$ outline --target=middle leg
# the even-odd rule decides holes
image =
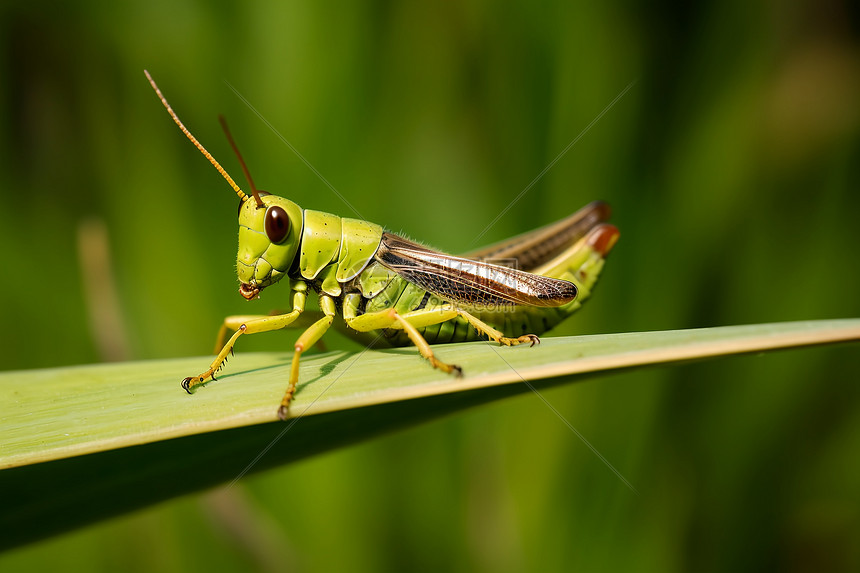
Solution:
[[[360,332],[366,332],[374,330],[395,329],[402,329],[417,348],[419,352],[433,367],[448,373],[453,373],[459,377],[462,373],[461,367],[443,362],[436,357],[429,344],[417,329],[451,320],[458,316],[458,311],[452,307],[447,306],[439,308],[415,310],[401,315],[395,309],[391,309],[368,313],[358,316],[344,316],[348,327]]]

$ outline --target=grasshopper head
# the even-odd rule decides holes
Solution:
[[[243,192],[227,172],[187,129],[173,110],[146,69],[145,74],[156,94],[178,127],[219,172],[240,198],[239,213],[239,247],[237,261],[237,271],[240,282],[240,293],[248,300],[255,298],[262,289],[280,280],[289,270],[297,251],[303,225],[303,211],[298,205],[286,199],[257,190],[246,165],[235,143],[223,117],[219,119],[229,142],[235,152],[252,191],[250,196]]]
[[[240,204],[238,217],[239,223],[239,244],[237,260],[237,273],[241,285],[239,291],[248,300],[255,298],[263,288],[275,283],[288,273],[297,252],[302,230],[303,220],[302,209],[294,203],[281,197],[260,192],[261,206],[253,200],[243,200]]]

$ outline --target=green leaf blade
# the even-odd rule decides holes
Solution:
[[[540,346],[504,348],[485,343],[434,346],[441,359],[462,365],[466,376],[460,380],[430,369],[412,348],[327,353],[304,358],[300,385],[290,412],[301,419],[276,424],[276,411],[288,377],[291,355],[280,353],[237,354],[217,381],[189,396],[179,386],[180,379],[205,368],[209,359],[205,357],[0,373],[0,436],[0,494],[3,510],[0,527],[15,534],[5,537],[0,546],[11,546],[135,508],[237,479],[250,471],[258,471],[493,400],[529,390],[521,381],[532,379],[539,388],[623,369],[792,347],[860,340],[860,318],[688,330],[545,338]]]

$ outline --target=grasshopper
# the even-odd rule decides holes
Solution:
[[[273,331],[295,325],[305,309],[306,300],[311,290],[318,296],[320,311],[296,341],[288,385],[277,413],[280,419],[286,420],[299,377],[300,355],[319,341],[340,315],[348,331],[358,338],[364,333],[377,333],[392,346],[414,345],[432,367],[460,377],[461,367],[438,360],[430,344],[488,339],[506,346],[539,343],[538,335],[552,328],[573,313],[589,295],[618,236],[618,228],[604,222],[611,214],[607,204],[597,200],[562,220],[462,256],[451,256],[385,230],[375,223],[302,208],[290,200],[257,189],[222,117],[222,126],[247,178],[252,195],[247,195],[213,157],[183,125],[147,71],[150,84],[177,126],[229,183],[239,198],[239,242],[237,265],[240,294],[250,302],[263,290],[287,278],[292,296],[292,311],[275,315],[229,316],[222,323],[216,342],[216,357],[205,372],[184,379],[180,384],[189,393],[216,377],[241,335]]]

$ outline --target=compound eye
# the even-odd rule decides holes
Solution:
[[[268,238],[273,244],[278,244],[284,241],[289,232],[290,223],[289,218],[285,210],[279,206],[272,206],[268,208],[265,217],[265,230]]]

